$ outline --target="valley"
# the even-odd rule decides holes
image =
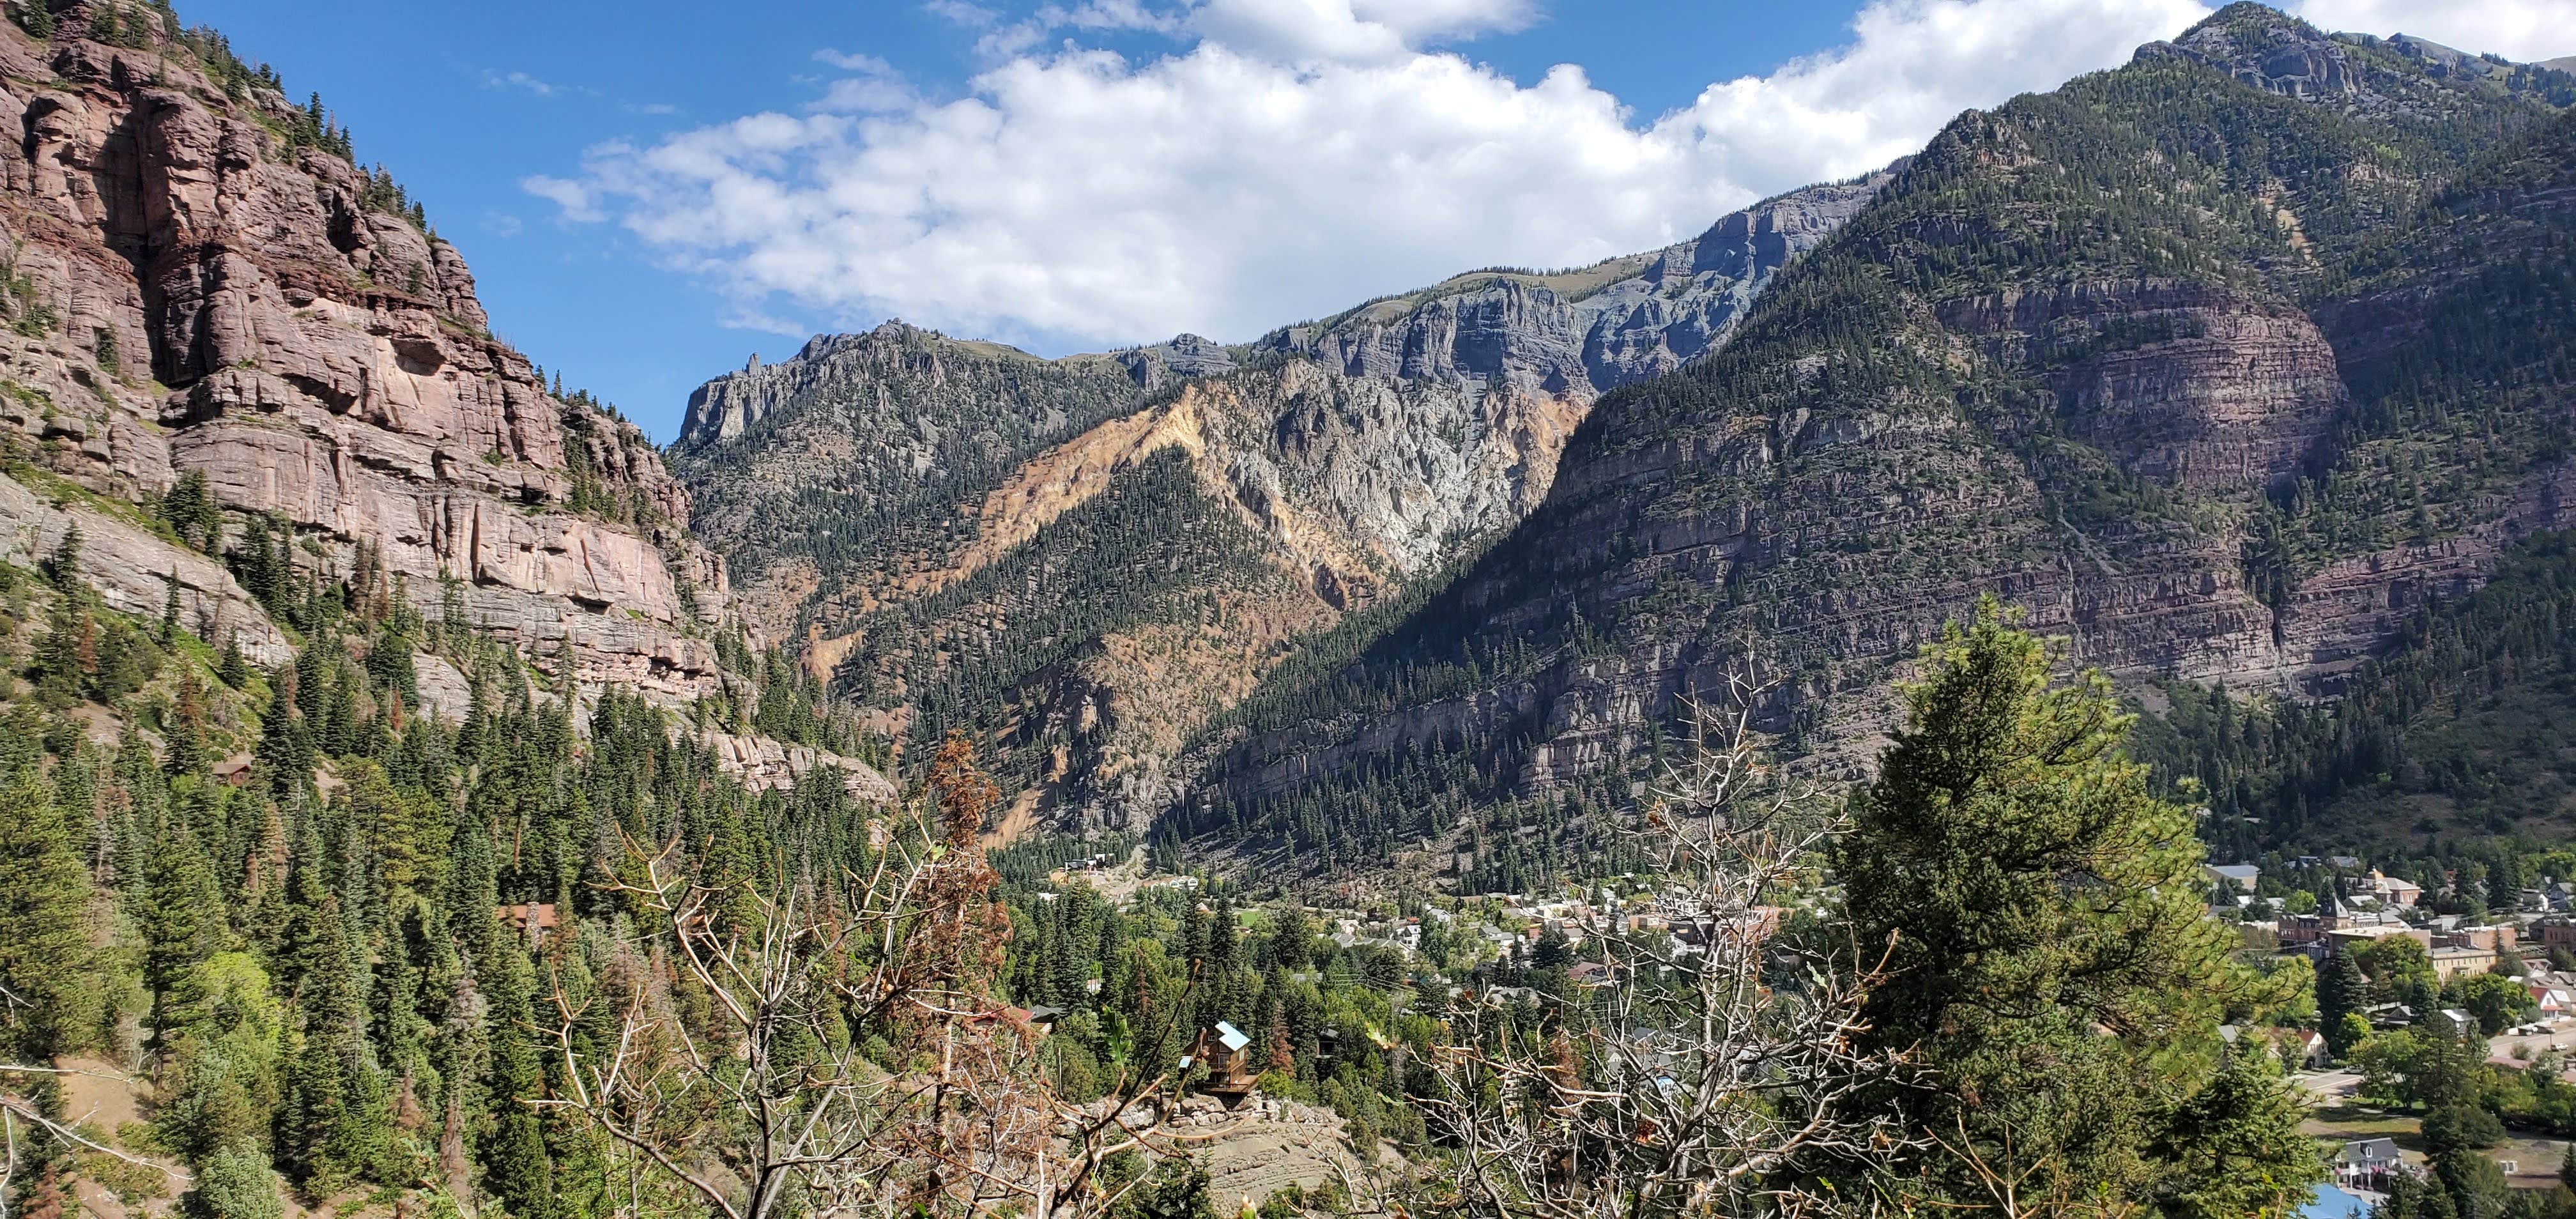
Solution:
[[[2285,1218],[2354,1191],[2378,1219],[2570,1219],[2576,1174],[2519,1161],[2576,1134],[2576,1077],[2553,1033],[2576,1009],[2576,64],[2526,63],[2233,3],[2105,68],[1957,116],[1887,165],[1666,231],[1696,236],[1570,268],[1485,267],[1228,343],[1196,335],[1055,358],[888,319],[704,381],[668,442],[500,338],[461,250],[333,109],[157,0],[11,0],[0,28],[0,322],[0,1217],[123,1219],[968,1219],[1670,1219],[1700,1215]]]

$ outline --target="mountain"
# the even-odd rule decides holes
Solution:
[[[1723,219],[1693,240],[1571,271],[1482,270],[1228,347],[1188,334],[1151,347],[1053,360],[890,323],[864,335],[818,336],[793,358],[709,381],[694,394],[671,461],[700,507],[696,528],[731,564],[744,607],[772,636],[804,638],[809,664],[875,711],[880,730],[918,745],[960,726],[1004,743],[1003,771],[1034,801],[1115,824],[1160,809],[1178,788],[1166,765],[1192,736],[1350,612],[1385,605],[1520,520],[1547,495],[1565,439],[1602,393],[1673,370],[1721,345],[1768,279],[1852,213],[1890,178],[1886,173],[1786,195]]]
[[[1569,440],[1544,503],[1421,608],[1345,644],[1353,662],[1258,690],[1206,748],[1221,756],[1167,825],[1174,834],[1331,864],[1382,860],[1445,841],[1422,865],[1474,871],[1542,825],[1567,834],[1688,725],[1682,708],[1750,659],[1779,679],[1764,720],[1827,769],[1865,747],[1892,712],[1888,689],[1916,647],[1988,591],[2029,609],[2030,623],[2133,686],[2177,680],[2306,699],[2331,697],[2428,602],[2476,588],[2518,538],[2575,523],[2566,396],[2576,275],[2569,239],[2571,77],[2406,40],[2324,34],[2267,8],[2239,3],[2112,71],[1955,120],[1855,215],[1772,282],[1721,351],[1676,373],[1607,393]],[[1463,783],[1473,800],[1426,796]]]
[[[299,106],[212,31],[182,29],[165,8],[109,2],[53,5],[48,38],[0,26],[0,104],[25,136],[0,145],[0,240],[8,249],[0,376],[0,559],[32,567],[76,527],[83,539],[77,574],[113,611],[158,618],[166,604],[212,648],[231,640],[256,665],[285,663],[304,635],[285,610],[322,594],[406,600],[430,622],[470,629],[551,666],[567,654],[586,692],[615,683],[677,708],[747,682],[727,675],[718,640],[733,632],[725,565],[690,532],[691,501],[642,432],[583,393],[566,393],[492,332],[465,261],[384,169],[364,167],[318,98]],[[779,776],[812,756],[747,738],[735,741],[735,761]]]

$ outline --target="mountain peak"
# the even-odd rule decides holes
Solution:
[[[2266,92],[2299,98],[2348,97],[2360,92],[2359,73],[2354,70],[2348,47],[2305,22],[2262,4],[2239,0],[2198,23],[2172,41],[2146,44],[2135,54],[2138,61],[2174,56],[2200,63]]]

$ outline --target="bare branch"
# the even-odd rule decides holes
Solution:
[[[1792,903],[1815,892],[1820,851],[1844,827],[1835,806],[1766,762],[1753,716],[1768,686],[1750,677],[1731,678],[1724,710],[1692,705],[1698,748],[1663,774],[1634,833],[1668,880],[1652,915],[1598,938],[1596,983],[1542,1015],[1537,1025],[1471,995],[1452,1013],[1433,1065],[1438,1090],[1416,1100],[1455,1152],[1457,1170],[1445,1209],[1501,1219],[1609,1219],[1763,1209],[1813,1216],[1875,1212],[1875,1200],[1820,1195],[1802,1183],[1802,1166],[1883,1160],[1918,1144],[1895,1123],[1843,1102],[1908,1070],[1902,1056],[1862,1048],[1863,1003],[1884,955],[1854,944],[1830,955],[1783,943],[1777,935]]]

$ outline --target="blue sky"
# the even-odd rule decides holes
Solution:
[[[295,96],[317,90],[352,131],[360,159],[390,166],[474,267],[497,332],[669,440],[688,390],[756,351],[777,360],[814,330],[862,328],[890,315],[1052,354],[1153,340],[1186,328],[1228,340],[1480,264],[1573,264],[1681,238],[1752,197],[1868,168],[1913,146],[1954,112],[2120,61],[2137,42],[2176,31],[2204,10],[2192,0],[1881,0],[1880,4],[1649,0],[1093,0],[695,4],[192,0],[181,16],[225,30],[244,57],[274,64]],[[2453,22],[2452,38],[2525,53],[2576,22],[2576,0],[2309,0],[2358,21]]]

